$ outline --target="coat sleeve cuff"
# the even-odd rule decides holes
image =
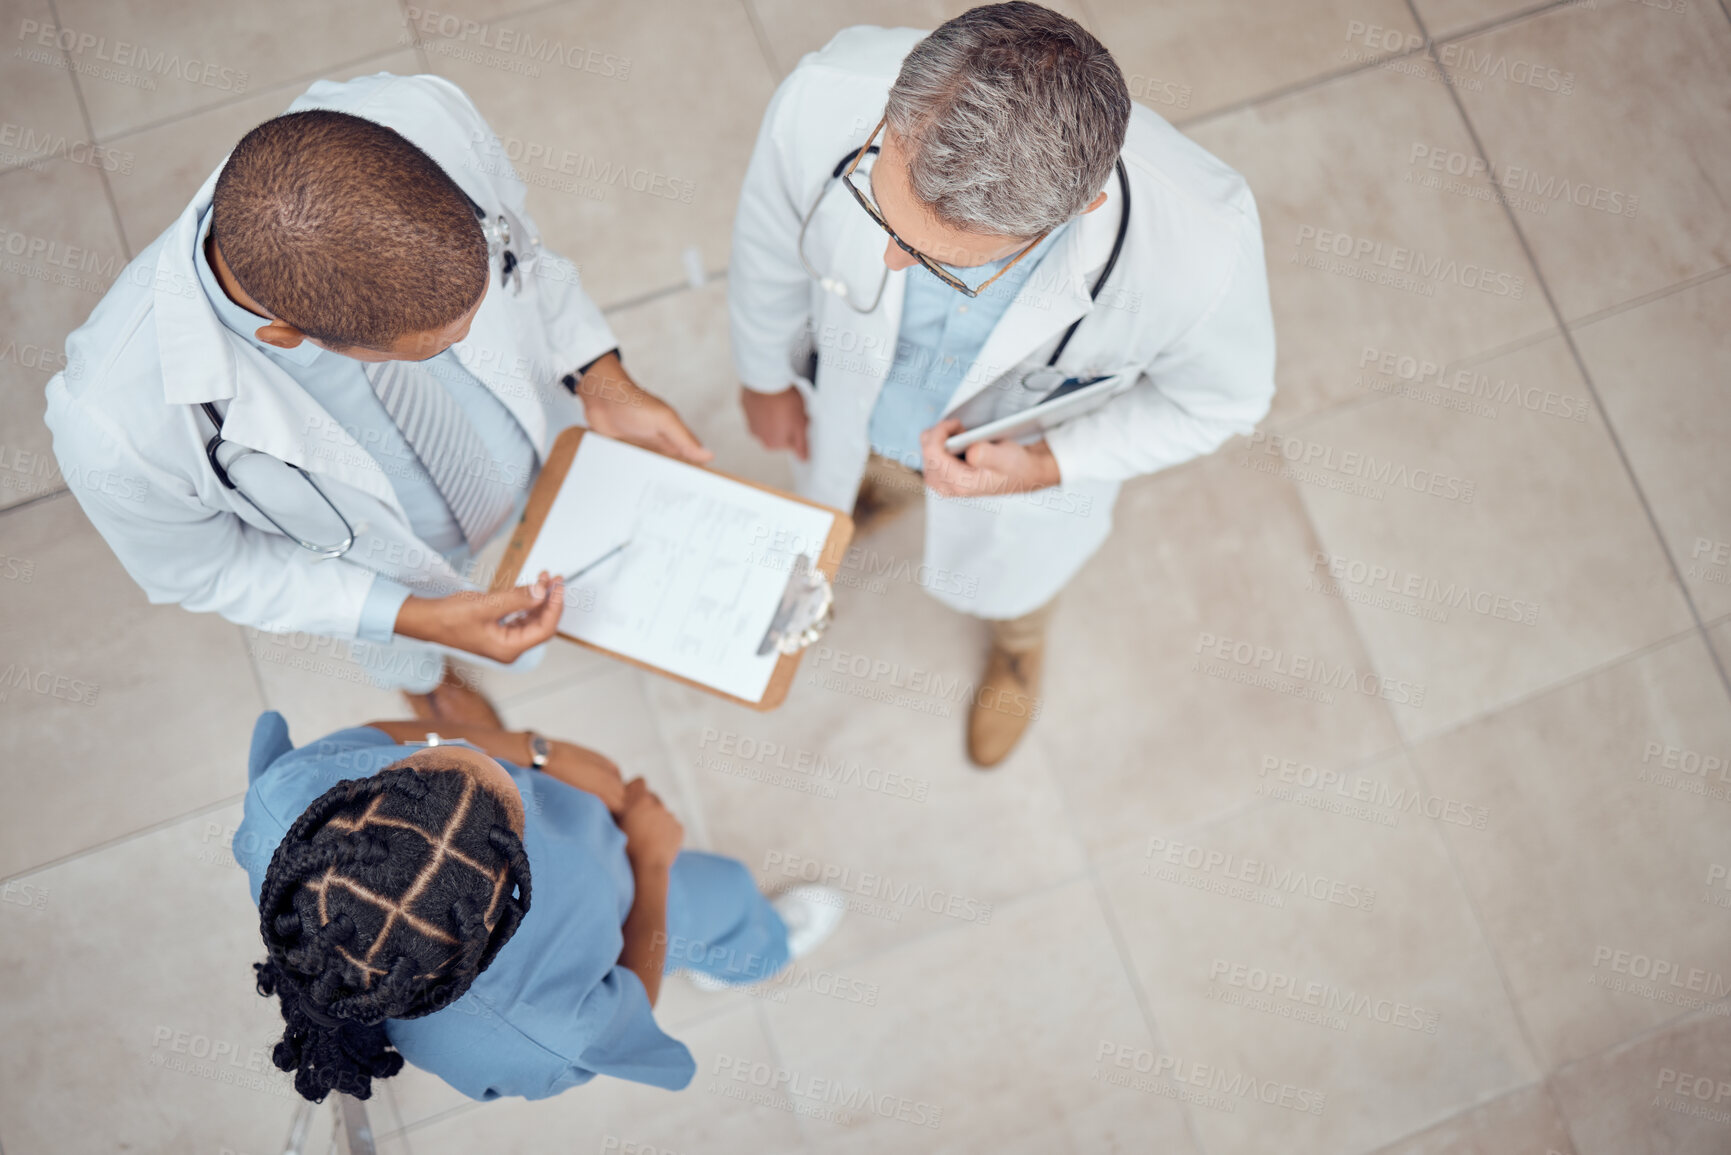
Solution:
[[[399,582],[377,573],[362,605],[356,637],[363,641],[380,644],[390,643],[394,636],[394,625],[402,605],[410,595],[410,590]]]

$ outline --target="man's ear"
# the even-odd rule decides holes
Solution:
[[[298,347],[306,337],[300,330],[280,320],[273,319],[256,330],[255,335],[261,342],[283,349],[292,349]]]
[[[1089,213],[1099,208],[1107,200],[1107,193],[1102,191],[1084,208],[1083,213]]]

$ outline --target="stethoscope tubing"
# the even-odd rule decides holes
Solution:
[[[809,227],[824,199],[859,154],[859,149],[846,152],[835,165],[829,178],[802,220],[796,244],[797,253],[807,273],[826,290],[840,296],[857,314],[870,315],[881,303],[890,270],[886,266],[870,306],[862,308],[854,301],[846,283],[819,273],[805,257],[805,240]],[[1114,165],[1120,195],[1121,207],[1114,243],[1101,273],[1090,290],[1090,301],[1097,301],[1122,252],[1129,227],[1131,200],[1126,170],[1121,156]],[[1048,368],[1053,367],[1070,342],[1085,316],[1073,322],[1065,332],[1045,364]],[[866,150],[866,155],[878,153],[880,149],[875,145]]]

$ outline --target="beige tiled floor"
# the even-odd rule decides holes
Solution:
[[[1043,715],[1022,750],[989,776],[967,767],[957,702],[899,709],[806,677],[780,712],[759,716],[570,648],[525,675],[480,674],[510,720],[595,744],[656,784],[697,844],[738,855],[772,888],[796,858],[962,895],[969,917],[862,908],[811,961],[870,1001],[770,989],[710,996],[670,983],[658,1015],[698,1058],[700,1077],[680,1096],[605,1080],[545,1103],[473,1104],[427,1074],[405,1071],[373,1104],[387,1152],[1072,1152],[1692,1155],[1731,1150],[1731,888],[1731,770],[1731,714],[1731,275],[1731,18],[1721,0],[1074,1],[1063,6],[1108,41],[1139,97],[1246,174],[1261,207],[1280,342],[1279,397],[1261,435],[1125,489],[1114,536],[1059,604]],[[400,709],[356,678],[339,648],[149,606],[65,493],[39,417],[63,339],[243,133],[319,77],[426,68],[464,86],[506,138],[690,183],[690,203],[531,173],[530,207],[550,242],[577,260],[642,380],[671,399],[730,471],[784,485],[786,462],[757,451],[741,423],[729,361],[724,281],[735,192],[764,101],[799,56],[854,22],[930,26],[965,6],[949,0],[453,1],[439,12],[382,1],[307,5],[0,0],[18,50],[0,60],[0,285],[0,979],[0,1150],[50,1152],[277,1150],[295,1102],[269,1061],[270,1008],[250,992],[256,918],[229,855],[250,720],[265,705],[286,712],[299,739]],[[983,631],[882,570],[919,552],[918,516],[874,533],[826,646],[963,677],[976,669]],[[920,796],[789,790],[716,758],[721,735],[773,742],[907,776]],[[932,1126],[736,1098],[725,1073],[747,1060],[911,1103]],[[1360,689],[1241,685],[1210,651],[1222,638],[1353,667]],[[1397,284],[1330,251],[1339,236],[1420,250],[1447,271]],[[595,49],[603,68],[523,67],[481,24]],[[120,41],[213,66],[195,81],[115,59]],[[1389,464],[1368,486],[1332,464],[1351,451]],[[38,43],[57,22],[74,50]],[[711,280],[687,284],[688,248]]]

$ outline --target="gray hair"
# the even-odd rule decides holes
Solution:
[[[1104,187],[1123,145],[1132,103],[1123,76],[1104,45],[1071,19],[1038,5],[1019,1],[974,8],[939,27],[910,51],[888,96],[887,124],[907,153],[910,184],[916,198],[944,224],[970,231],[1022,238],[1038,235],[1079,214]]]

